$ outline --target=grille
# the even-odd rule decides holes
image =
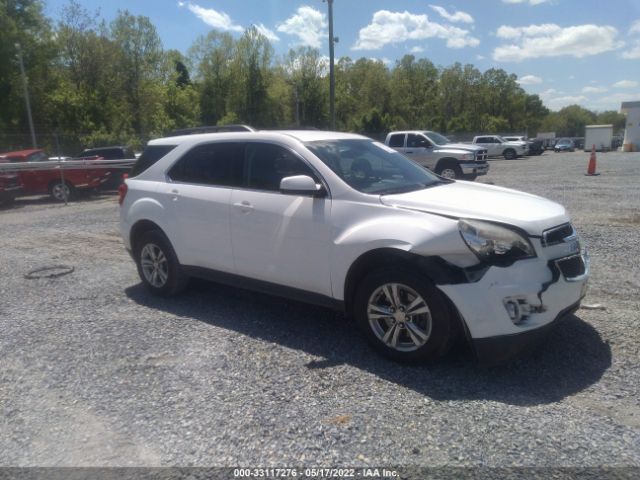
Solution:
[[[586,267],[584,262],[582,256],[578,255],[574,255],[576,256],[567,257],[556,261],[556,263],[563,275],[567,279],[573,279],[582,275],[586,272]]]
[[[571,239],[575,238],[576,234],[573,226],[569,223],[568,223],[547,230],[543,232],[542,239],[542,243],[544,247],[565,243],[567,239]]]
[[[488,150],[484,149],[483,150],[479,150],[476,155],[476,161],[486,161],[488,157]]]

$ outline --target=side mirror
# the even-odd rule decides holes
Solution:
[[[317,197],[322,197],[326,196],[326,191],[321,184],[316,184],[315,180],[308,176],[304,175],[296,175],[298,176],[283,177],[280,183],[280,190],[283,194],[312,196]]]

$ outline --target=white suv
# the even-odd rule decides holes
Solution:
[[[143,283],[153,294],[172,295],[183,289],[191,275],[336,308],[353,316],[373,346],[386,355],[400,361],[421,361],[443,355],[457,335],[465,335],[483,360],[502,361],[529,344],[555,320],[574,311],[584,295],[589,265],[564,207],[543,198],[503,188],[441,178],[383,144],[359,135],[316,131],[285,131],[202,134],[151,140],[120,192],[122,237],[136,264]]]

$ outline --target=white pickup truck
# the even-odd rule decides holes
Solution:
[[[414,131],[397,131],[391,132],[386,136],[385,144],[425,167],[444,177],[468,180],[474,180],[480,175],[485,175],[489,168],[486,149],[468,144],[454,144],[441,134],[430,131],[416,130]]]
[[[489,157],[498,157],[502,156],[508,160],[514,159],[518,157],[527,155],[528,151],[528,144],[524,141],[508,141],[502,137],[497,135],[485,135],[474,137],[472,144],[487,149]]]

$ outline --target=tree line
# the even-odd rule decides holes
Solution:
[[[29,132],[18,60],[19,47],[28,77],[32,110],[37,132],[55,132],[63,136],[75,136],[83,146],[127,143],[139,147],[142,142],[174,129],[200,125],[244,123],[260,128],[329,127],[328,64],[317,49],[301,47],[278,59],[270,42],[252,26],[238,38],[214,30],[196,40],[185,55],[175,50],[165,50],[156,29],[149,18],[122,11],[110,23],[71,0],[56,23],[44,15],[42,0],[0,0],[0,135]],[[617,112],[594,113],[576,105],[551,113],[538,95],[530,95],[519,86],[516,75],[494,68],[482,72],[472,65],[435,66],[429,59],[406,55],[390,67],[378,59],[340,57],[335,64],[336,100],[336,129],[378,137],[392,129],[423,128],[454,135],[469,132],[514,132],[532,135],[539,131],[554,131],[561,136],[583,136],[585,124],[598,122],[624,125],[624,118]]]

